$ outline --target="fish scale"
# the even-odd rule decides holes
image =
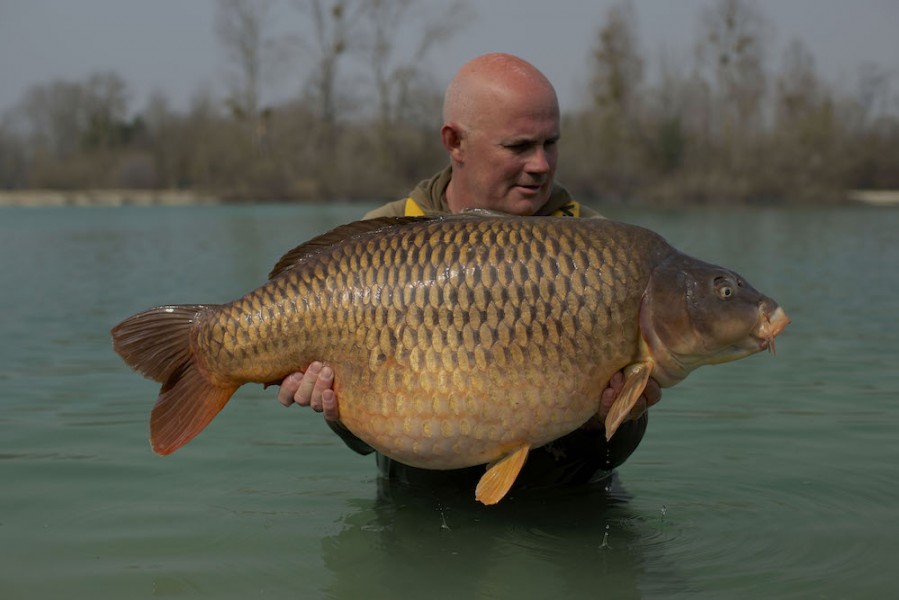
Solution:
[[[651,230],[600,219],[463,216],[439,218],[385,219],[348,225],[297,247],[280,259],[266,284],[225,306],[183,305],[156,308],[131,317],[112,330],[115,348],[132,367],[164,383],[151,419],[151,436],[155,450],[167,455],[200,433],[241,384],[275,382],[319,359],[333,367],[341,421],[354,434],[382,453],[411,466],[446,469],[496,462],[479,485],[478,498],[492,504],[504,495],[530,448],[545,444],[579,427],[599,412],[600,397],[615,372],[625,369],[625,386],[606,419],[606,436],[610,436],[636,402],[651,373],[663,385],[673,385],[698,365],[740,358],[767,347],[789,320],[776,303],[755,291],[732,272],[682,255]]]
[[[571,277],[590,262],[591,249],[585,237],[549,220],[539,229],[526,222],[463,219],[450,223],[411,225],[387,239],[350,242],[314,257],[301,269],[292,269],[236,302],[200,328],[198,353],[206,357],[207,368],[249,381],[274,380],[284,375],[282,352],[296,357],[291,370],[322,356],[334,367],[343,423],[373,446],[406,463],[425,467],[450,468],[497,459],[497,448],[523,442],[544,443],[577,427],[597,411],[601,383],[631,358],[601,340],[636,336],[636,303],[615,320],[609,306],[627,307],[610,292],[617,278],[630,274],[624,270],[601,277]],[[467,454],[432,456],[444,431],[458,432],[458,424],[440,422],[461,412],[436,410],[475,393],[483,397],[470,403],[472,439]],[[560,379],[581,384],[562,384],[552,400],[550,386],[530,374],[558,370]],[[406,414],[402,428],[394,428],[385,440],[377,420],[395,413]],[[271,323],[280,323],[286,348],[271,346]],[[600,361],[607,364],[606,371],[585,379],[581,374]],[[280,313],[280,318],[258,318],[262,305]],[[618,246],[605,246],[605,253],[612,261]],[[235,323],[239,323],[245,336],[234,336]],[[611,356],[593,356],[596,348]],[[601,250],[592,248],[595,261]],[[226,345],[211,342],[225,338]]]

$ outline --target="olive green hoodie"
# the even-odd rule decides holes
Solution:
[[[429,179],[421,181],[413,190],[407,198],[391,202],[366,214],[365,219],[381,217],[415,216],[447,214],[451,212],[447,204],[445,192],[452,175],[452,167],[448,166]],[[599,213],[575,201],[567,190],[559,184],[554,184],[548,202],[537,211],[536,216],[550,216],[601,217]]]

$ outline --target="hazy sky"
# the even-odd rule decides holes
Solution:
[[[128,82],[133,95],[132,110],[141,108],[152,91],[161,91],[180,109],[203,85],[218,93],[224,92],[225,63],[214,33],[215,0],[0,0],[0,111],[15,104],[29,86],[57,79],[81,80],[94,71],[113,69]],[[615,0],[472,0],[477,17],[428,60],[438,82],[443,86],[462,62],[486,51],[504,51],[517,54],[539,66],[556,85],[564,109],[580,101],[585,87],[587,60],[597,29]],[[802,39],[815,56],[820,75],[847,89],[854,83],[860,64],[870,61],[892,72],[894,92],[899,86],[899,0],[758,0],[758,4],[773,26],[774,42],[768,56],[774,65],[792,38]],[[690,58],[700,7],[711,4],[713,0],[635,0],[641,46],[650,63],[657,63],[661,53]],[[303,75],[297,70],[284,76],[279,94],[296,93]],[[298,17],[296,11],[284,9],[282,24]]]

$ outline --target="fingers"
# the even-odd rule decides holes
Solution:
[[[617,398],[623,386],[624,379],[623,372],[619,371],[614,374],[610,380],[607,387],[603,391],[600,398],[600,404],[599,417],[604,420]]]
[[[636,403],[628,416],[628,420],[634,420],[639,419],[652,406],[659,402],[661,398],[661,390],[659,385],[654,379],[650,378],[641,396]],[[617,400],[623,386],[624,378],[623,372],[619,371],[612,376],[607,387],[601,394],[599,415],[601,419],[605,418],[615,401]]]
[[[294,403],[294,397],[299,387],[304,375],[303,372],[297,372],[291,374],[284,379],[280,385],[278,393],[278,400],[283,406],[287,407]]]
[[[648,409],[648,405],[645,396],[641,396],[636,403],[632,409],[629,415],[627,420],[636,420],[643,416]]]
[[[611,378],[608,385],[608,389],[614,390],[616,397],[623,387],[624,383],[624,375],[623,371],[617,371]]]
[[[654,379],[650,378],[641,396],[629,415],[629,420],[636,420],[642,417],[650,407],[659,402],[661,398],[661,389],[659,385]]]
[[[661,389],[657,381],[652,378],[650,378],[644,391],[643,396],[645,397],[647,404],[647,408],[657,404],[661,399]]]
[[[333,391],[333,370],[320,362],[316,361],[311,363],[305,372],[297,372],[290,375],[282,381],[278,395],[279,402],[286,407],[294,403],[303,406],[311,407],[315,412],[323,412],[326,419],[331,420],[337,420],[339,415],[336,396]]]
[[[322,405],[322,411],[325,419],[329,421],[335,421],[339,420],[339,410],[336,395],[333,390],[329,388],[322,391],[321,397]]]
[[[323,396],[326,391],[329,392],[332,403],[334,394],[331,388],[333,383],[333,372],[331,368],[326,366],[320,366],[316,373],[310,376],[308,370],[298,391],[294,398],[296,402],[302,406],[310,406],[315,412],[322,412],[326,409],[323,404]]]
[[[301,406],[310,406],[319,413],[320,409],[321,390],[319,390],[317,398],[313,398],[315,391],[315,387],[324,365],[320,362],[316,361],[311,363],[305,372],[296,391],[293,395],[293,401]],[[318,408],[316,408],[316,401],[317,399]]]
[[[599,414],[600,418],[604,419],[608,413],[618,396],[618,391],[610,385],[610,386],[603,390],[600,399],[600,407]]]

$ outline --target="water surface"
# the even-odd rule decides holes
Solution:
[[[396,598],[503,598],[582,597],[639,598],[881,598],[899,593],[893,568],[899,531],[899,407],[899,299],[899,211],[842,208],[816,210],[610,211],[610,216],[649,226],[689,253],[735,268],[786,308],[794,322],[777,341],[778,353],[699,370],[665,395],[652,414],[647,436],[609,489],[570,489],[514,494],[494,508],[476,506],[469,491],[389,489],[377,481],[372,459],[350,453],[315,414],[279,406],[273,390],[247,386],[196,441],[170,457],[155,457],[147,443],[148,414],[159,386],[130,372],[110,349],[109,327],[131,313],[159,303],[225,302],[260,284],[282,251],[362,213],[368,206],[318,205],[190,208],[0,209],[0,273],[2,280],[0,340],[0,598]]]

